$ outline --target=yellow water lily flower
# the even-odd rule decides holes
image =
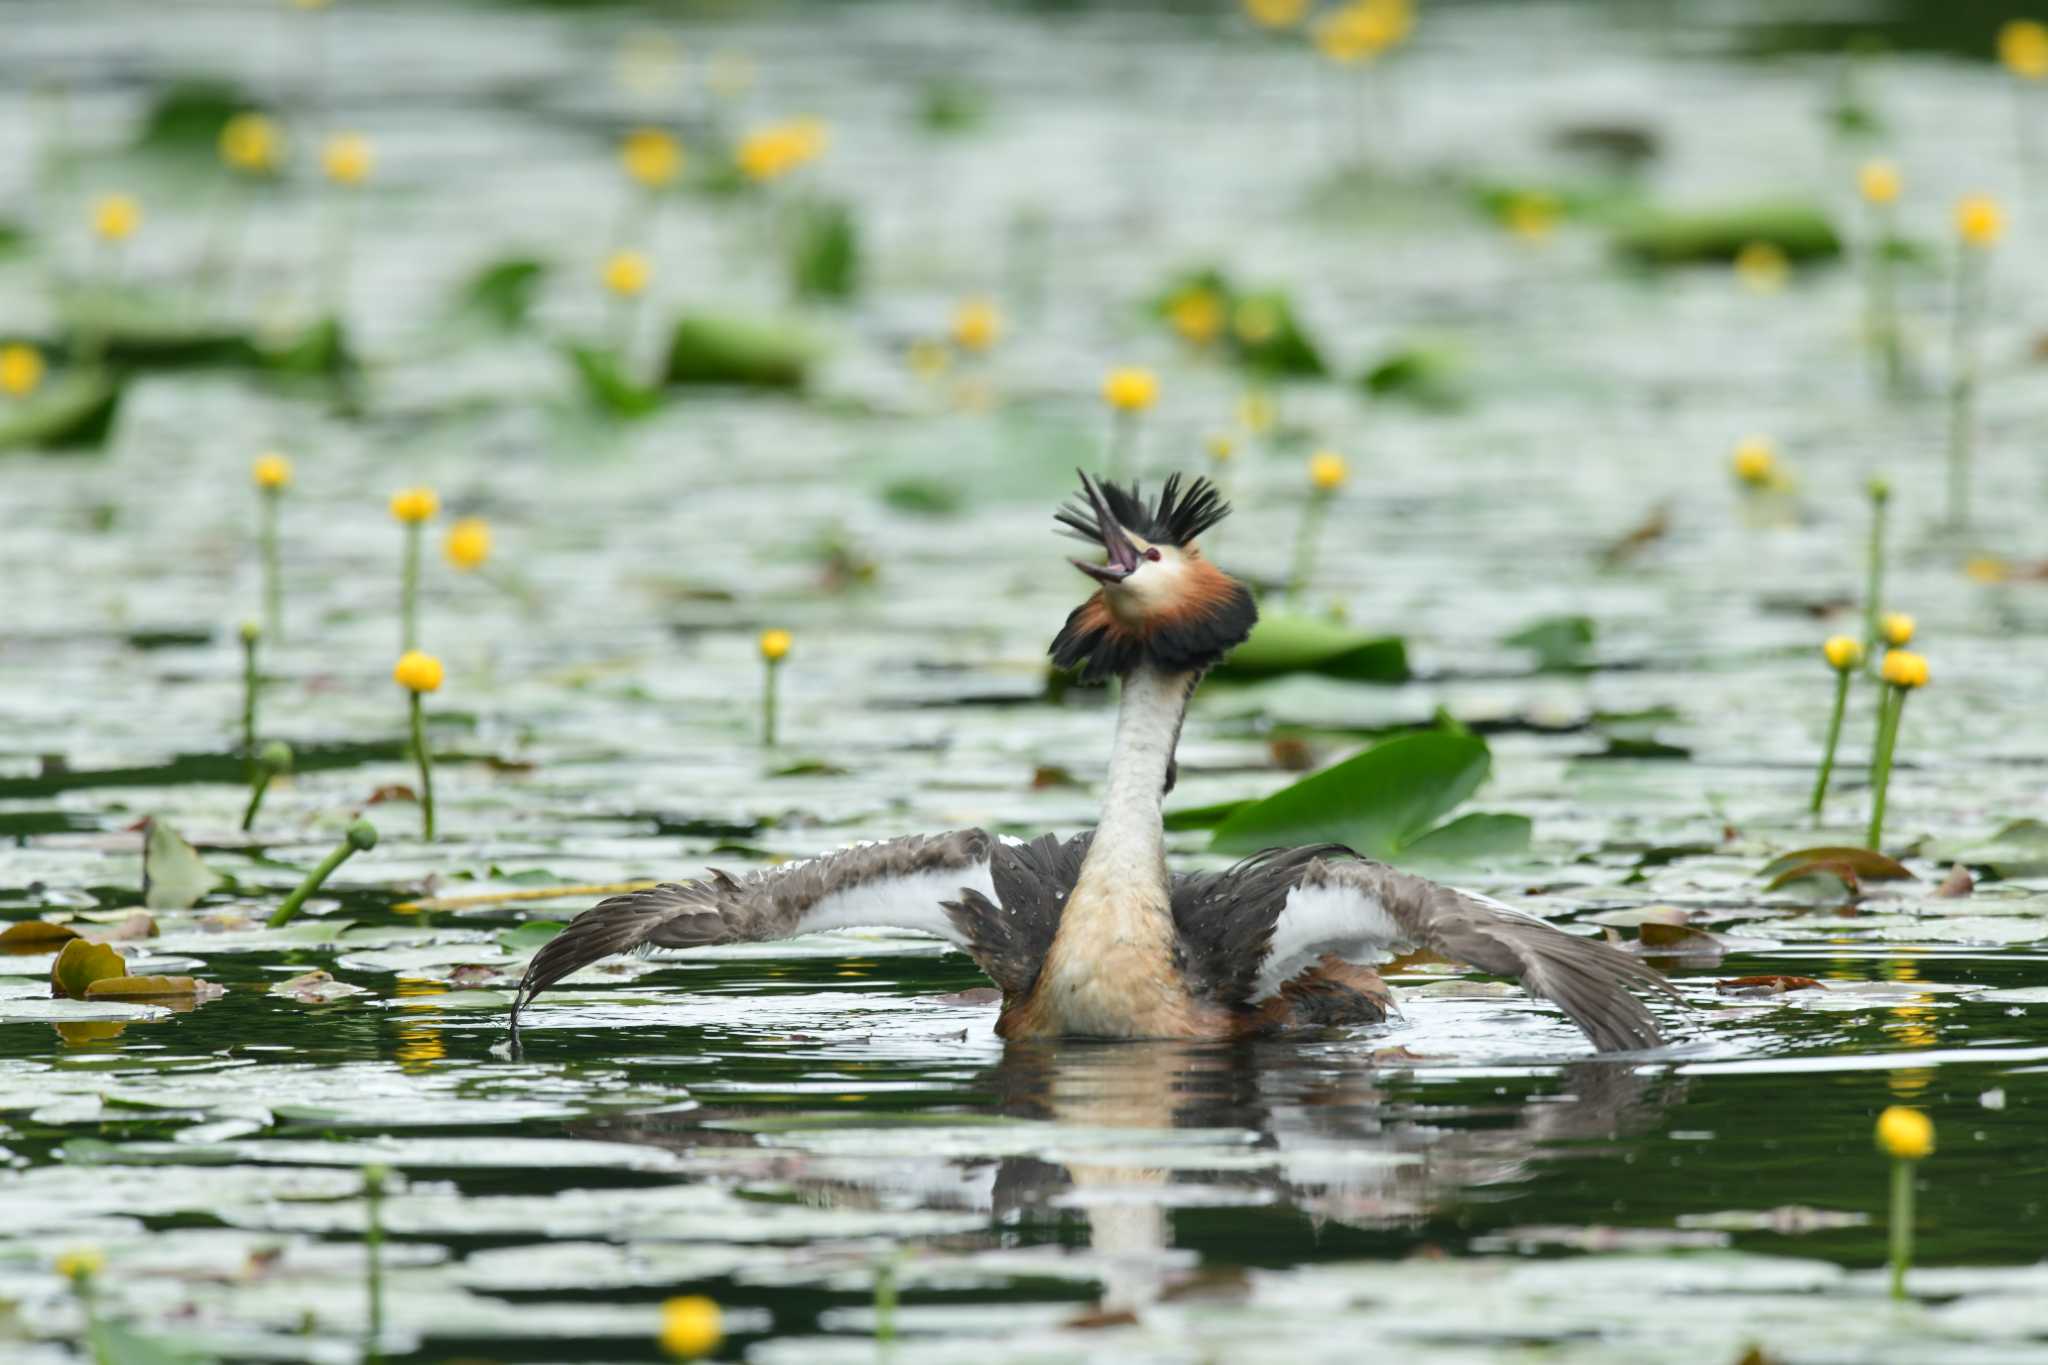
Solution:
[[[1903,187],[1902,177],[1895,164],[1887,160],[1876,159],[1864,163],[1858,170],[1858,187],[1863,199],[1874,204],[1891,204],[1898,199]]]
[[[293,468],[288,458],[278,452],[266,452],[258,457],[252,464],[252,478],[257,487],[267,492],[276,492],[290,485],[293,477]]]
[[[282,158],[283,142],[281,129],[275,120],[260,112],[246,111],[230,117],[223,126],[218,141],[218,151],[223,162],[233,169],[254,174],[261,174],[275,170]]]
[[[1954,213],[1957,234],[1966,245],[1975,248],[1986,249],[1996,244],[2003,235],[2005,228],[2005,213],[1998,201],[1987,195],[1975,194],[1958,200]]]
[[[680,173],[684,160],[682,148],[676,139],[664,130],[649,127],[637,129],[627,135],[621,146],[621,162],[630,179],[650,189],[659,189],[672,183]]]
[[[492,533],[485,519],[472,517],[458,520],[451,525],[444,539],[444,555],[451,565],[459,571],[472,571],[486,562],[492,550]]]
[[[331,182],[344,186],[358,186],[369,178],[374,168],[375,152],[369,139],[358,133],[339,133],[329,137],[322,148],[321,161],[323,172]]]
[[[1156,375],[1148,369],[1137,367],[1118,367],[1107,373],[1102,386],[1103,399],[1114,409],[1124,412],[1138,412],[1152,407],[1158,399],[1159,387]]]
[[[1776,483],[1779,474],[1778,459],[1774,448],[1769,440],[1761,436],[1749,436],[1740,441],[1734,449],[1731,460],[1734,473],[1739,481],[1753,487],[1766,487]]]
[[[604,286],[613,294],[623,297],[634,297],[644,292],[651,280],[652,270],[650,259],[644,253],[632,250],[623,250],[614,253],[604,261],[601,276]]]
[[[1905,613],[1893,612],[1884,614],[1880,619],[1879,630],[1887,645],[1893,648],[1901,647],[1911,642],[1915,633],[1916,622],[1914,617]]]
[[[437,515],[439,508],[438,496],[430,487],[416,486],[395,492],[389,500],[389,511],[398,522],[412,524],[422,523]]]
[[[41,384],[46,368],[43,356],[35,346],[25,343],[10,343],[0,347],[0,391],[15,399],[30,394]]]
[[[393,679],[401,686],[414,693],[431,693],[439,690],[444,679],[443,665],[436,657],[419,650],[410,650],[401,655],[393,668]]]
[[[1916,689],[1926,686],[1930,679],[1929,666],[1924,656],[1910,651],[1894,649],[1887,652],[1880,666],[1880,677],[1886,682],[1904,689]]]
[[[2048,26],[2031,19],[2015,19],[2003,25],[1996,36],[1999,61],[2013,74],[2027,80],[2040,80],[2048,76]]]
[[[1326,449],[1315,452],[1309,459],[1307,468],[1312,487],[1319,493],[1331,493],[1341,487],[1348,479],[1348,464],[1340,454]]]
[[[1004,320],[1000,310],[993,300],[978,296],[963,300],[955,310],[952,323],[952,339],[963,351],[984,352],[990,349],[1003,333]]]
[[[141,222],[141,209],[139,203],[133,196],[123,193],[113,193],[102,196],[94,202],[92,216],[93,232],[102,239],[111,242],[125,241],[137,231]]]
[[[1875,1127],[1876,1142],[1882,1151],[1895,1158],[1910,1160],[1924,1159],[1934,1151],[1934,1128],[1930,1119],[1921,1110],[1891,1105],[1881,1112]]]
[[[664,1301],[661,1308],[662,1325],[659,1338],[662,1348],[671,1355],[684,1358],[704,1356],[716,1348],[724,1336],[720,1306],[711,1298],[700,1295],[672,1297]]]
[[[1828,638],[1823,645],[1823,654],[1830,667],[1839,672],[1848,672],[1860,666],[1864,658],[1864,650],[1860,641],[1848,635],[1837,635]]]
[[[793,637],[787,629],[772,628],[763,631],[758,638],[758,648],[762,658],[770,664],[780,663],[789,653],[793,643]]]

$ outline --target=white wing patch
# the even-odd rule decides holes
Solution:
[[[1334,954],[1346,960],[1368,963],[1384,960],[1394,946],[1407,938],[1376,896],[1340,883],[1295,887],[1290,891],[1274,926],[1270,950],[1261,968],[1252,999],[1254,1004],[1275,995],[1284,984],[1325,955]]]
[[[965,941],[942,907],[942,902],[958,900],[964,888],[974,890],[993,900],[994,889],[989,866],[986,861],[969,866],[877,879],[826,894],[799,917],[796,932],[807,933],[846,928],[894,928],[926,933],[959,945]]]

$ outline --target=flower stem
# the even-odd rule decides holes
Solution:
[[[875,1339],[879,1345],[889,1345],[895,1338],[895,1313],[898,1297],[898,1268],[899,1252],[893,1252],[877,1262],[875,1270],[874,1299]]]
[[[1888,494],[1887,490],[1872,493],[1872,521],[1868,547],[1864,612],[1863,650],[1865,660],[1874,665],[1877,658],[1877,650],[1884,558],[1885,519]]]
[[[1890,1296],[1902,1302],[1906,1298],[1905,1275],[1911,1259],[1914,1215],[1914,1184],[1913,1161],[1895,1158],[1892,1175],[1889,1239],[1890,1251]]]
[[[1330,500],[1328,496],[1320,492],[1311,495],[1298,532],[1293,566],[1286,587],[1286,595],[1290,602],[1297,605],[1306,592],[1313,568],[1315,549]]]
[[[423,837],[431,842],[435,836],[435,814],[430,751],[426,741],[422,700],[420,692],[410,691],[409,698],[411,741],[419,769],[421,781],[420,802],[423,819]]]
[[[330,853],[284,901],[268,922],[269,928],[281,928],[288,924],[306,900],[357,848],[353,841],[345,839],[334,851]]]
[[[1835,761],[1852,673],[1850,669],[1838,669],[1834,700],[1822,758],[1810,802],[1810,812],[1817,822],[1820,817]]]
[[[1982,250],[1964,246],[1957,270],[1949,424],[1948,523],[1957,530],[1969,524],[1970,477],[1975,431],[1974,401],[1977,375],[1977,332],[1983,274]]]
[[[1890,205],[1873,204],[1871,257],[1868,265],[1869,315],[1867,323],[1872,344],[1877,350],[1883,388],[1888,397],[1899,398],[1904,393],[1904,361],[1896,302],[1896,266],[1893,249],[1895,237],[1894,214]]]
[[[415,521],[405,522],[401,593],[402,651],[411,651],[417,647],[417,602],[421,555],[422,523]]]
[[[242,748],[245,758],[253,765],[256,760],[256,728],[260,681],[258,658],[259,635],[252,630],[245,629],[242,633],[244,660],[243,672],[244,694],[242,713]]]
[[[762,742],[764,747],[772,748],[776,745],[778,710],[778,681],[779,667],[775,662],[765,664],[762,704]]]
[[[251,794],[240,827],[244,831],[250,831],[268,787],[276,774],[268,765],[259,765],[252,785]]]
[[[1879,852],[1885,812],[1887,792],[1897,735],[1905,697],[1905,689],[1887,683],[1880,698],[1878,724],[1870,779],[1873,793],[1871,819],[1866,841],[1867,848]]]
[[[264,626],[274,640],[283,640],[280,553],[280,491],[267,488],[262,495],[260,521],[260,550],[263,580]]]
[[[363,1190],[366,1206],[364,1245],[366,1261],[367,1323],[367,1357],[374,1362],[380,1360],[384,1318],[383,1285],[381,1258],[383,1231],[381,1224],[381,1203],[384,1190],[385,1172],[381,1166],[369,1166],[363,1170]]]

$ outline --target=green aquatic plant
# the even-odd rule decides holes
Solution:
[[[249,801],[245,810],[240,827],[245,831],[251,830],[267,790],[277,776],[291,771],[294,759],[291,747],[282,740],[273,740],[264,744],[254,755],[254,774]]]
[[[419,798],[423,823],[423,837],[431,841],[435,836],[435,808],[432,781],[431,751],[426,738],[422,699],[424,694],[437,691],[442,684],[444,672],[441,662],[433,656],[417,650],[408,650],[394,665],[393,678],[406,692],[408,700],[410,745],[418,767],[421,784]]]
[[[1106,462],[1111,479],[1133,478],[1137,474],[1139,426],[1142,414],[1156,404],[1159,394],[1158,379],[1150,369],[1126,366],[1112,369],[1103,379],[1101,396],[1113,415]]]
[[[2004,211],[1997,201],[1986,195],[1969,195],[1956,203],[1955,222],[1959,245],[1955,277],[1948,430],[1948,523],[1952,529],[1964,529],[1969,522],[1970,484],[1976,432],[1976,392],[1978,384],[1980,331],[1990,252],[2005,232]]]
[[[1776,247],[1790,264],[1833,259],[1841,254],[1841,240],[1824,211],[1811,204],[1798,201],[1770,201],[1694,210],[1644,208],[1618,216],[1612,244],[1627,259],[1653,267],[1716,263],[1732,264],[1746,247],[1762,241]]]
[[[1867,485],[1867,492],[1871,505],[1872,517],[1867,551],[1864,607],[1863,654],[1866,659],[1874,658],[1878,642],[1885,552],[1885,527],[1887,508],[1891,490],[1888,480],[1874,476]]]
[[[1884,685],[1880,698],[1871,772],[1872,808],[1866,846],[1874,851],[1880,849],[1888,786],[1904,704],[1908,693],[1928,684],[1929,676],[1927,661],[1920,654],[1893,648],[1884,657],[1879,673]]]
[[[1835,761],[1852,676],[1866,656],[1865,648],[1851,637],[1839,635],[1829,638],[1823,645],[1823,655],[1835,676],[1834,696],[1821,760],[1809,805],[1810,814],[1818,821],[1824,803]]]
[[[1881,1112],[1874,1129],[1878,1148],[1893,1160],[1889,1221],[1890,1296],[1895,1300],[1906,1299],[1905,1276],[1911,1260],[1914,1216],[1914,1165],[1934,1152],[1935,1136],[1932,1121],[1920,1110],[1892,1105]]]
[[[1874,351],[1884,390],[1893,397],[1902,395],[1905,385],[1903,342],[1897,307],[1897,269],[1901,250],[1897,230],[1896,203],[1902,191],[1902,179],[1896,166],[1888,160],[1874,160],[1864,163],[1858,174],[1858,189],[1867,211],[1865,255],[1866,336]]]
[[[758,641],[758,649],[764,665],[761,732],[763,747],[773,748],[776,743],[778,712],[778,685],[780,669],[792,646],[793,640],[789,631],[777,627],[762,631]]]
[[[359,818],[350,824],[343,840],[285,899],[267,922],[270,928],[282,928],[289,923],[309,897],[354,853],[374,848],[378,840],[378,831],[368,820]]]
[[[254,621],[245,621],[238,632],[243,652],[243,700],[241,724],[241,749],[244,755],[253,759],[256,748],[257,720],[261,686],[259,666],[259,648],[263,629]]]
[[[331,188],[323,226],[324,244],[321,276],[324,295],[321,313],[329,318],[340,314],[347,299],[356,199],[374,170],[376,157],[373,144],[363,135],[351,132],[338,132],[329,136],[321,148],[321,169]]]

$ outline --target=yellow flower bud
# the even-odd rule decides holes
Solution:
[[[963,300],[955,310],[952,325],[952,339],[963,351],[984,352],[990,349],[1001,336],[1004,323],[1003,316],[994,301],[984,297],[974,297]]]
[[[1752,241],[1743,246],[1735,258],[1734,270],[1745,287],[1758,294],[1775,293],[1782,289],[1789,277],[1790,265],[1784,251],[1774,243],[1766,241]]]
[[[1213,290],[1199,287],[1182,291],[1168,305],[1169,321],[1179,335],[1189,343],[1200,346],[1213,342],[1222,330],[1224,322],[1223,302]]]
[[[322,150],[321,161],[324,173],[331,182],[345,186],[357,186],[368,179],[374,168],[375,156],[373,146],[365,136],[353,133],[339,133],[328,138]]]
[[[56,1257],[53,1267],[59,1275],[75,1281],[87,1279],[99,1274],[105,1267],[105,1256],[96,1248],[85,1247],[72,1249],[61,1253]]]
[[[1120,367],[1110,371],[1103,381],[1102,394],[1108,404],[1119,411],[1136,412],[1151,408],[1158,399],[1158,380],[1151,370],[1134,367]]]
[[[1880,675],[1885,682],[1904,689],[1916,689],[1927,685],[1930,675],[1928,664],[1924,656],[1913,652],[1895,649],[1886,652],[1880,667]]]
[[[449,563],[459,571],[471,571],[481,566],[488,558],[493,544],[489,524],[481,518],[464,518],[451,525],[444,539],[444,554]]]
[[[1870,203],[1884,205],[1896,202],[1902,190],[1902,178],[1896,166],[1888,160],[1877,159],[1864,163],[1858,171],[1858,188],[1864,199]]]
[[[93,207],[93,230],[101,239],[113,242],[125,241],[140,227],[141,211],[138,201],[130,195],[117,193],[105,195],[96,200]]]
[[[1840,672],[1847,672],[1859,666],[1864,660],[1864,650],[1860,641],[1847,635],[1835,635],[1824,641],[1823,650],[1824,656],[1830,667]]]
[[[1732,468],[1739,481],[1753,487],[1766,487],[1776,482],[1778,475],[1778,459],[1774,448],[1769,440],[1761,436],[1750,436],[1737,443],[1732,456]]]
[[[634,297],[644,292],[651,278],[651,263],[645,254],[637,251],[623,250],[614,253],[607,258],[602,267],[602,279],[606,288],[619,297]]]
[[[415,693],[429,693],[438,691],[442,684],[444,675],[443,665],[437,658],[418,650],[412,650],[403,654],[394,666],[393,679],[401,686]]]
[[[1879,1116],[1874,1130],[1878,1147],[1891,1157],[1909,1160],[1923,1159],[1935,1151],[1934,1130],[1931,1120],[1920,1110],[1890,1105]]]
[[[627,135],[621,146],[621,162],[628,176],[636,182],[650,189],[661,188],[673,182],[680,172],[684,160],[681,146],[673,136],[658,128],[640,128]]]
[[[276,168],[282,156],[282,137],[277,122],[260,112],[249,111],[234,115],[223,125],[218,142],[218,151],[223,162],[233,169],[253,174],[268,173]]]
[[[1995,245],[2005,232],[2005,213],[1997,201],[1988,195],[1968,195],[1959,200],[1955,209],[1955,223],[1958,234],[1965,245],[1975,248],[1987,249]]]
[[[1319,493],[1328,494],[1340,488],[1348,479],[1348,467],[1343,457],[1337,453],[1329,450],[1320,450],[1310,457],[1307,468],[1312,487]]]
[[[2040,80],[2048,76],[2048,27],[2035,20],[2015,19],[2002,26],[1997,36],[1998,55],[2002,64],[2015,75],[2027,80]]]
[[[1965,574],[1971,581],[1982,584],[1996,584],[2005,582],[2010,578],[2011,572],[2008,565],[1998,557],[1989,555],[1976,555],[1967,560],[1963,567]]]
[[[45,371],[45,362],[39,350],[32,345],[24,343],[11,343],[0,347],[0,390],[12,397],[24,397],[32,392],[41,384]]]
[[[1531,191],[1514,194],[1504,208],[1504,221],[1511,232],[1524,240],[1533,242],[1545,240],[1552,234],[1561,215],[1561,206],[1554,195],[1541,191]]]
[[[771,665],[780,663],[789,653],[793,642],[792,635],[787,629],[772,628],[763,631],[759,637],[758,646],[762,658]]]
[[[390,514],[399,522],[411,524],[422,523],[433,518],[439,511],[438,497],[432,489],[424,485],[400,490],[392,495],[389,504]]]
[[[278,452],[266,452],[255,460],[252,467],[252,479],[260,489],[270,492],[282,490],[292,482],[293,468],[288,458]]]
[[[1898,648],[1910,643],[1914,636],[1916,625],[1915,618],[1908,613],[1884,613],[1879,622],[1880,634],[1888,646]]]
[[[1209,435],[1206,440],[1206,447],[1211,459],[1220,464],[1226,463],[1233,458],[1236,448],[1235,438],[1227,432],[1216,432]]]
[[[1242,6],[1246,15],[1259,25],[1271,29],[1281,29],[1295,26],[1303,19],[1309,8],[1309,0],[1242,0]]]
[[[673,1297],[662,1302],[661,1348],[673,1356],[691,1358],[706,1355],[717,1347],[723,1336],[721,1310],[713,1299],[700,1295]]]
[[[1264,434],[1272,430],[1278,420],[1273,400],[1267,393],[1255,390],[1246,393],[1240,400],[1238,406],[1238,420],[1247,432],[1255,436]]]

